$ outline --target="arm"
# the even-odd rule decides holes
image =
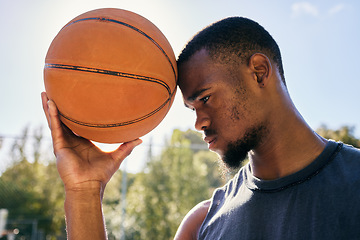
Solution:
[[[79,191],[72,191],[66,190],[66,194],[64,206],[66,219],[66,227],[68,239],[107,239],[106,231],[102,210],[101,193],[101,188],[94,186],[93,190],[85,191],[87,190]]]
[[[60,121],[55,103],[47,98],[46,92],[41,94],[43,107],[51,132],[57,167],[60,176],[64,184],[65,192],[65,201],[64,205],[65,211],[68,239],[107,239],[102,210],[102,199],[105,187],[108,182],[114,173],[118,170],[121,163],[131,152],[133,148],[141,143],[139,139],[120,145],[118,149],[112,152],[108,153],[103,152],[88,140],[75,135],[64,125]]]
[[[184,218],[179,227],[175,236],[174,240],[196,240],[201,226],[207,214],[208,210],[210,206],[211,200],[206,200],[196,205]]]

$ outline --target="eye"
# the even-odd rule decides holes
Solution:
[[[209,100],[210,96],[207,96],[200,99],[200,102],[201,100],[204,104]]]

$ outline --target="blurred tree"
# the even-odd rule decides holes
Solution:
[[[29,237],[34,233],[31,224],[35,221],[38,229],[50,239],[56,236],[64,233],[64,212],[63,208],[64,194],[62,182],[58,176],[54,158],[42,151],[43,141],[42,128],[34,129],[32,136],[29,136],[29,127],[25,127],[22,136],[15,140],[12,146],[10,154],[12,165],[4,171],[0,178],[0,206],[9,210],[9,220],[11,224],[9,227],[19,228],[20,232],[18,236]]]
[[[128,201],[128,206],[127,210],[128,214],[126,235],[128,239],[172,239],[181,221],[188,211],[198,203],[211,197],[212,191],[215,187],[221,186],[226,180],[222,179],[217,167],[213,167],[216,163],[217,155],[206,150],[206,144],[203,142],[199,133],[189,130],[185,132],[178,130],[174,130],[171,139],[167,144],[160,156],[150,159],[143,174],[138,174],[134,183],[129,189]]]
[[[116,239],[120,239],[120,235],[122,220],[123,220],[122,211],[123,204],[122,199],[122,183],[124,175],[123,171],[119,170],[112,178],[107,185],[105,190],[103,202],[103,210],[105,217],[107,229],[108,237],[109,240]],[[126,173],[127,177],[127,188],[131,187],[136,179],[141,173],[134,174]]]
[[[214,189],[222,185],[236,173],[229,172],[216,161],[218,157],[213,153],[207,150],[207,145],[203,142],[199,133],[189,130],[185,132],[178,130],[174,130],[171,139],[166,146],[160,156],[151,157],[144,172],[137,175],[133,185],[130,187],[127,200],[128,204],[127,212],[128,216],[126,223],[127,231],[126,233],[127,239],[172,239],[181,220],[190,209],[199,202],[210,197]],[[318,129],[318,133],[326,138],[330,138],[359,147],[360,141],[353,136],[354,128],[348,127],[343,127],[338,130],[331,130],[324,127]]]
[[[360,148],[360,139],[357,139],[354,135],[355,128],[350,126],[344,126],[337,130],[334,130],[328,129],[326,125],[322,125],[321,127],[316,130],[317,133],[325,138],[343,142],[344,143],[351,145],[355,147]]]
[[[201,201],[210,198],[214,189],[223,185],[234,173],[224,171],[217,161],[218,156],[208,150],[199,133],[191,130],[186,131],[174,130],[170,140],[167,140],[166,145],[160,155],[153,156],[152,150],[150,145],[147,166],[144,171],[136,174],[127,174],[127,216],[125,220],[126,239],[172,239],[181,220],[192,207]],[[44,150],[44,139],[42,133],[42,128],[31,129],[27,126],[20,137],[14,140],[10,154],[12,165],[6,169],[0,177],[0,207],[9,209],[9,219],[14,227],[23,226],[18,236],[30,236],[32,230],[31,225],[24,226],[23,222],[36,219],[39,227],[49,239],[55,239],[55,236],[65,236],[64,213],[63,207],[64,197],[63,185],[58,175],[50,141]],[[119,170],[108,184],[105,193],[103,205],[110,239],[119,239],[120,234],[122,209],[121,204],[121,181],[124,173]],[[356,147],[360,147],[360,140],[354,136],[354,127],[344,126],[337,130],[330,130],[325,125],[316,130],[321,136],[350,144]]]

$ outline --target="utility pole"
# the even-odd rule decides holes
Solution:
[[[125,240],[125,228],[124,224],[126,215],[126,203],[127,185],[127,161],[126,158],[124,164],[123,162],[124,169],[122,175],[122,187],[121,202],[122,208],[121,217],[121,221],[120,238],[121,240]]]

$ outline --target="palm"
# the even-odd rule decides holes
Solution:
[[[116,162],[109,153],[105,153],[101,151],[89,141],[72,135],[69,134],[66,138],[71,138],[71,141],[61,143],[57,146],[54,145],[55,151],[57,158],[57,165],[60,176],[63,180],[66,187],[77,187],[79,184],[94,181],[106,184],[119,167]]]

